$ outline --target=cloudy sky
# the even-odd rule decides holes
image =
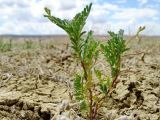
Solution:
[[[52,11],[52,15],[62,18],[66,18],[71,19],[75,14],[83,9],[83,7],[91,2],[93,3],[92,10],[85,26],[85,30],[90,30],[90,29],[94,30],[96,34],[106,34],[108,30],[117,31],[121,28],[125,30],[125,34],[134,34],[138,26],[146,25],[146,29],[142,34],[149,35],[160,35],[160,0],[0,0],[0,34],[32,35],[36,35],[41,34],[39,35],[56,34],[65,34],[65,32],[50,22],[50,21],[43,17],[44,11],[44,7],[49,7]]]

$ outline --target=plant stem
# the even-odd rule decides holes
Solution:
[[[115,88],[117,83],[117,79],[119,75],[118,73],[114,78],[112,84],[111,88]]]
[[[89,106],[90,110],[89,113],[90,111],[89,116],[90,120],[93,120],[93,108],[92,110],[93,105],[92,107],[93,101],[93,97],[91,88],[88,89],[89,93],[89,99],[90,103]],[[81,60],[81,65],[83,69],[84,73],[84,77],[87,82],[88,80],[88,76],[84,62]],[[82,84],[84,84],[83,81],[82,79]]]
[[[122,56],[124,57],[133,56],[134,55],[145,54],[147,52],[136,52],[138,53],[129,54]]]
[[[96,119],[97,114],[99,109],[102,105],[103,102],[102,102],[105,98],[105,96],[103,96],[97,103],[95,106],[93,117],[93,119]]]
[[[89,108],[90,106],[90,120],[93,120],[93,111],[92,106],[93,108],[92,103],[93,105],[93,99],[91,98],[93,98],[92,94],[92,90],[90,88],[89,90],[89,94],[90,104]]]
[[[84,62],[81,60],[81,65],[83,69],[84,73],[84,76],[87,82],[87,76],[88,76]]]

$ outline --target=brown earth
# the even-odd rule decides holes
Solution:
[[[82,119],[79,115],[77,108],[79,106],[75,103],[74,96],[72,101],[71,99],[73,91],[72,86],[73,77],[77,67],[73,58],[72,59],[71,50],[68,46],[68,42],[60,40],[62,41],[58,41],[46,42],[43,44],[43,48],[19,49],[13,49],[12,51],[2,52],[0,54],[0,120],[69,120],[80,120]],[[126,54],[132,54],[138,51],[142,51],[146,52],[143,62],[142,59],[143,54],[135,55],[126,55],[123,60],[122,71],[120,78],[120,82],[118,83],[116,88],[113,92],[110,98],[106,99],[105,106],[101,110],[98,119],[103,120],[160,120],[160,41],[156,40],[145,40],[138,45],[135,43],[130,45],[132,46],[130,52]],[[104,69],[108,69],[107,68],[104,63]],[[102,57],[103,63],[105,62]]]

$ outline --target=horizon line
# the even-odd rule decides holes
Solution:
[[[28,37],[26,36],[31,37],[29,36],[34,37],[34,36],[37,37],[41,36],[39,37],[43,36],[41,37],[46,36],[69,36],[66,34],[32,34],[34,35],[30,34],[0,34],[0,37],[13,37],[11,36],[16,37],[26,37],[24,36]],[[103,34],[96,34],[92,36],[110,36],[107,34],[108,35]],[[158,36],[156,37],[160,36],[160,35],[149,35],[143,34],[140,36],[151,36],[149,37],[154,36]],[[136,34],[127,35],[129,34],[124,34],[124,36],[133,36]]]

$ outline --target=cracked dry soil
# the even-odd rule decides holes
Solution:
[[[67,112],[68,119],[63,119],[66,120],[74,120],[78,119],[78,111],[74,107],[64,111],[65,112],[60,111],[59,107],[63,100],[69,100],[69,105],[75,101],[70,101],[70,92],[74,92],[71,88],[76,65],[73,58],[71,56],[71,52],[63,46],[56,45],[56,47],[44,48],[45,49],[23,50],[15,50],[7,52],[0,53],[0,120],[56,120],[64,120],[62,119],[56,117]],[[145,63],[141,61],[141,55],[133,56],[128,56],[124,58],[123,62],[122,69],[128,69],[133,72],[122,72],[120,77],[120,81],[117,85],[111,96],[105,103],[105,107],[102,108],[98,118],[100,120],[160,120],[160,51],[160,43],[158,40],[157,44],[147,44],[142,46],[138,48],[140,50],[144,50],[152,46],[152,48],[146,55],[144,59]],[[132,53],[138,50],[133,47]],[[72,114],[71,109],[72,108],[76,113]],[[124,119],[125,115],[129,118]],[[83,119],[79,117],[79,120]]]

